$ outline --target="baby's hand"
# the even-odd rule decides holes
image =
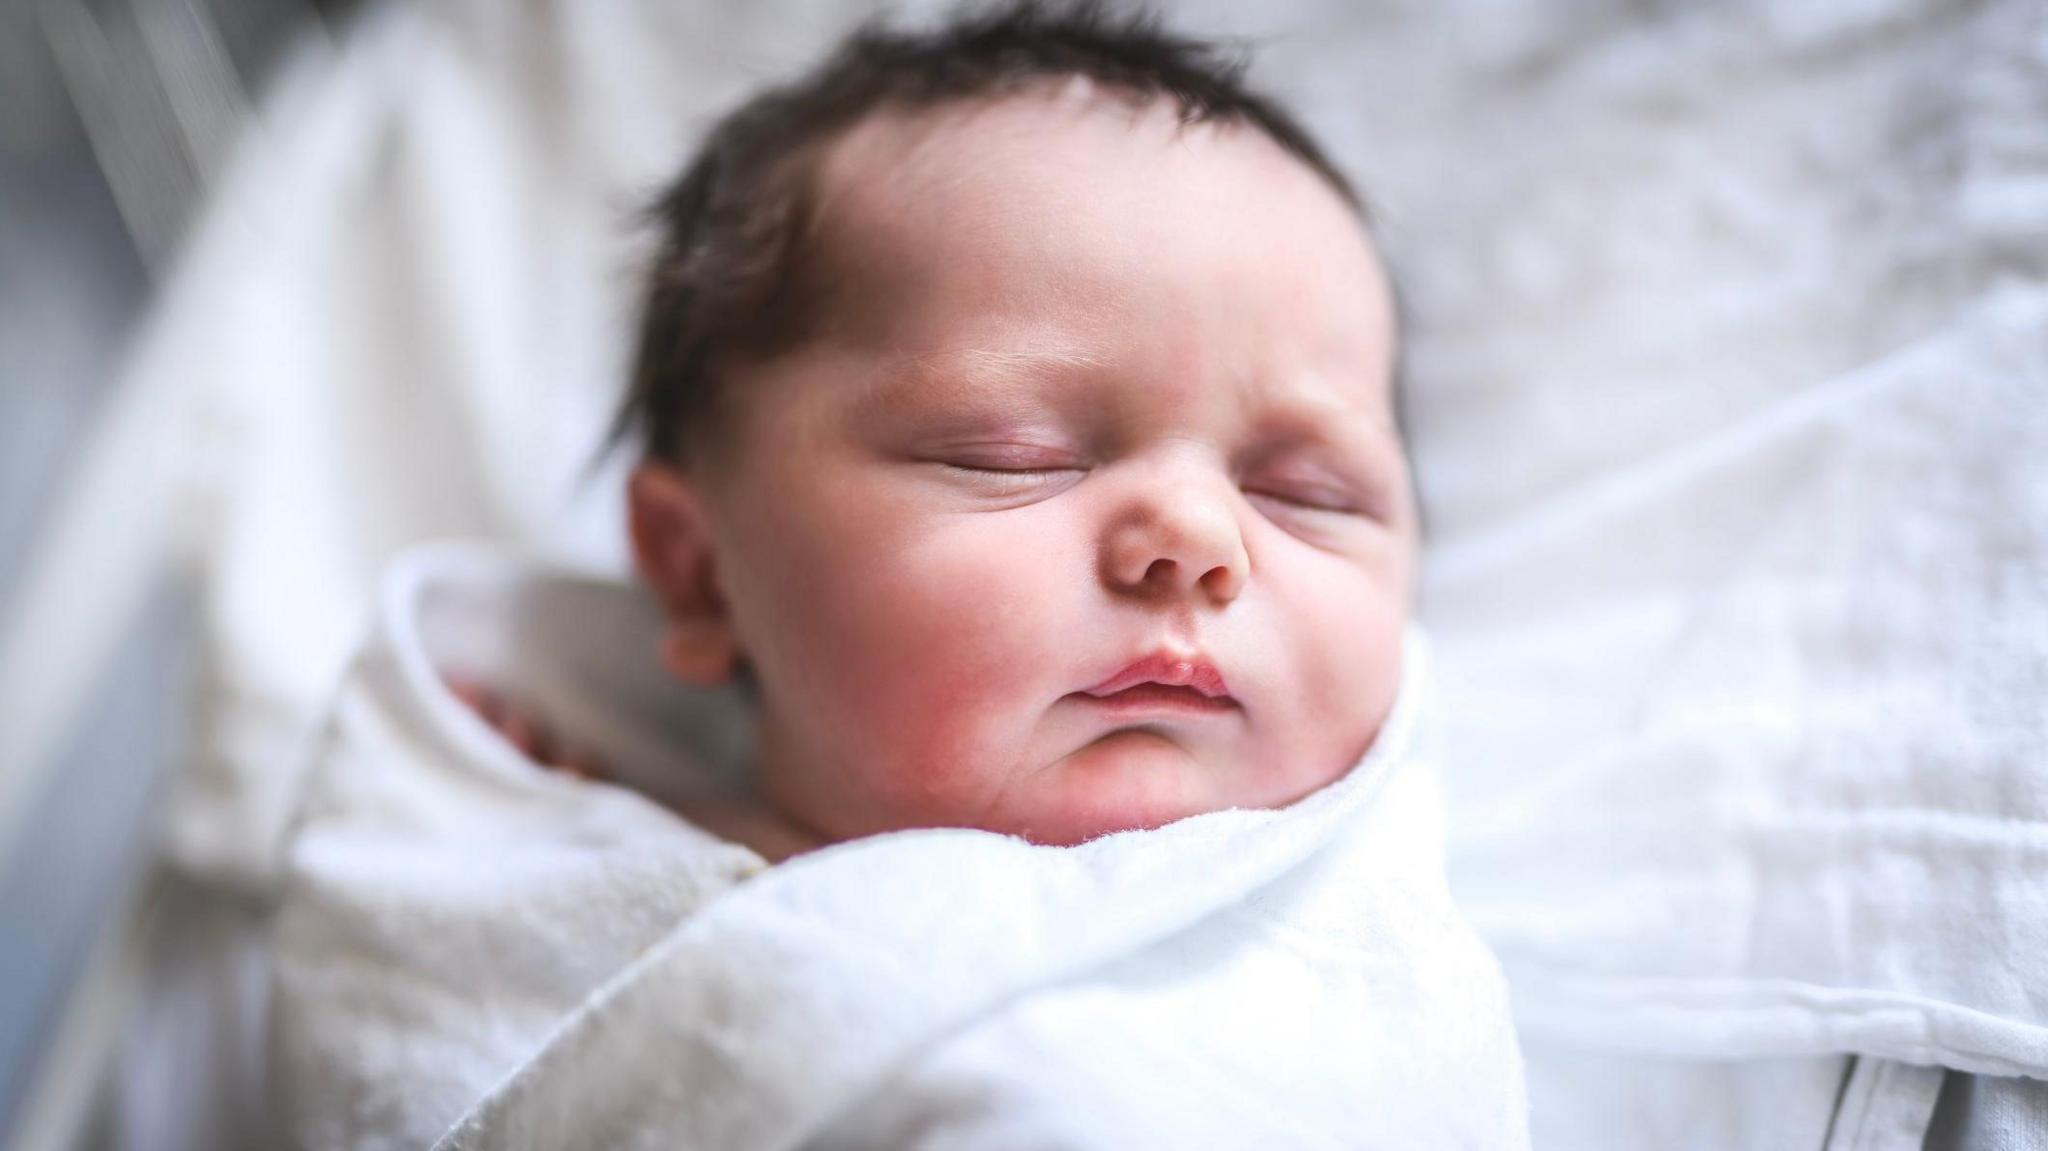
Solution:
[[[532,710],[523,707],[480,681],[459,675],[446,675],[445,681],[450,691],[525,756],[541,766],[579,778],[602,779],[607,775],[586,750],[565,745]]]

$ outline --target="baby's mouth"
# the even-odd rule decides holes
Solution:
[[[1080,693],[1080,698],[1092,706],[1119,715],[1146,713],[1189,714],[1211,714],[1236,710],[1238,705],[1228,695],[1210,696],[1190,686],[1145,682],[1106,694],[1091,692]]]
[[[1104,681],[1077,694],[1086,702],[1116,714],[1155,713],[1184,714],[1209,714],[1237,710],[1238,704],[1230,695],[1222,676],[1200,653],[1185,653],[1162,650],[1140,657]]]

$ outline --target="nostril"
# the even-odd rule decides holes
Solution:
[[[1204,574],[1199,583],[1217,601],[1226,603],[1235,599],[1244,588],[1247,572],[1243,568],[1231,565],[1219,565]]]
[[[1174,560],[1161,558],[1153,561],[1148,567],[1145,574],[1145,582],[1153,584],[1171,584],[1177,573],[1177,566]]]

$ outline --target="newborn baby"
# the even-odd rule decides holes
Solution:
[[[279,1052],[305,1144],[412,1143],[446,1129],[441,1146],[962,1147],[1523,1146],[1520,1070],[1497,969],[1450,907],[1431,774],[1417,729],[1420,645],[1408,623],[1418,529],[1394,402],[1395,325],[1389,285],[1352,191],[1304,133],[1201,45],[1083,6],[1060,15],[1023,6],[919,36],[864,32],[819,70],[728,115],[663,202],[637,363],[617,434],[641,444],[628,498],[636,568],[659,610],[659,665],[692,690],[743,684],[756,730],[743,789],[663,792],[659,809],[626,790],[546,772],[452,719],[433,666],[489,679],[490,662],[539,674],[568,647],[630,649],[595,591],[526,593],[547,581],[464,563],[395,579],[382,632],[341,697],[294,848],[294,887],[279,927]],[[541,617],[577,621],[560,642],[481,639],[450,660],[429,617],[452,596],[467,627],[495,613],[515,638]],[[497,715],[500,731],[531,752],[528,717]]]
[[[1222,808],[1285,806],[1355,764],[1390,709],[1410,599],[1417,526],[1394,409],[1395,326],[1388,284],[1349,188],[1298,128],[1191,50],[1107,62],[1081,57],[1071,73],[998,55],[949,61],[850,56],[807,87],[766,97],[728,119],[660,210],[667,240],[656,267],[626,424],[646,446],[629,494],[637,570],[665,607],[664,666],[692,685],[749,675],[759,698],[758,807],[704,814],[772,852],[910,827],[971,826],[1061,845]]]

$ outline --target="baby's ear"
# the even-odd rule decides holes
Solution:
[[[716,686],[731,680],[741,650],[729,609],[718,583],[714,549],[701,493],[689,475],[670,465],[648,462],[634,471],[628,487],[629,527],[636,568],[662,607],[666,623],[659,650],[662,664],[681,681],[700,686]]]

